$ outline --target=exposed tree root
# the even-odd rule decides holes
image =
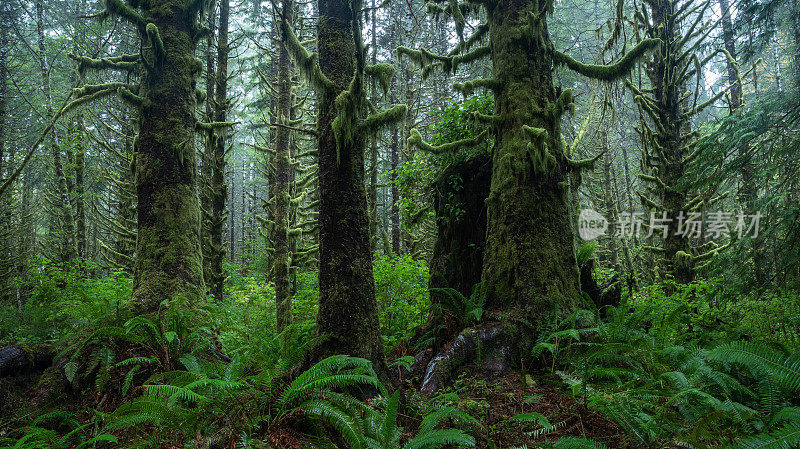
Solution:
[[[501,373],[507,371],[512,364],[513,350],[514,345],[506,325],[499,323],[490,323],[464,330],[444,349],[431,358],[427,363],[420,391],[428,395],[432,395],[443,385],[450,380],[460,367],[474,360],[480,359],[482,365],[489,370]],[[424,357],[418,361],[423,362]]]

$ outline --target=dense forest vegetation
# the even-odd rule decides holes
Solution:
[[[800,449],[800,0],[56,0],[1,0],[0,22],[0,449],[161,448],[519,449],[678,448]]]

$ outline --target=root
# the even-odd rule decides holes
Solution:
[[[482,366],[490,370],[500,373],[508,370],[512,363],[513,351],[514,346],[505,325],[498,323],[490,323],[462,331],[446,348],[435,355],[427,364],[420,391],[427,395],[432,395],[443,385],[450,380],[460,367],[474,360],[480,359]]]

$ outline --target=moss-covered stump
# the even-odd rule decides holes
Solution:
[[[474,285],[480,282],[483,262],[483,253],[486,234],[486,198],[488,198],[491,179],[491,157],[486,154],[480,154],[452,165],[444,171],[434,185],[434,209],[436,216],[437,236],[430,265],[430,288],[450,287],[465,295],[469,296]]]

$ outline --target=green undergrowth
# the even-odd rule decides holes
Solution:
[[[750,320],[734,321],[740,309],[717,296],[721,290],[713,283],[702,282],[679,287],[675,293],[666,296],[659,287],[646,288],[618,307],[609,311],[609,320],[601,321],[594,310],[580,310],[541,336],[531,355],[560,377],[572,394],[619,425],[635,444],[647,447],[674,447],[791,448],[800,445],[800,355],[792,339],[779,343],[769,336],[779,336]],[[772,332],[787,327],[788,314],[782,314],[769,325]],[[773,313],[769,306],[773,299],[765,298],[762,313]]]

